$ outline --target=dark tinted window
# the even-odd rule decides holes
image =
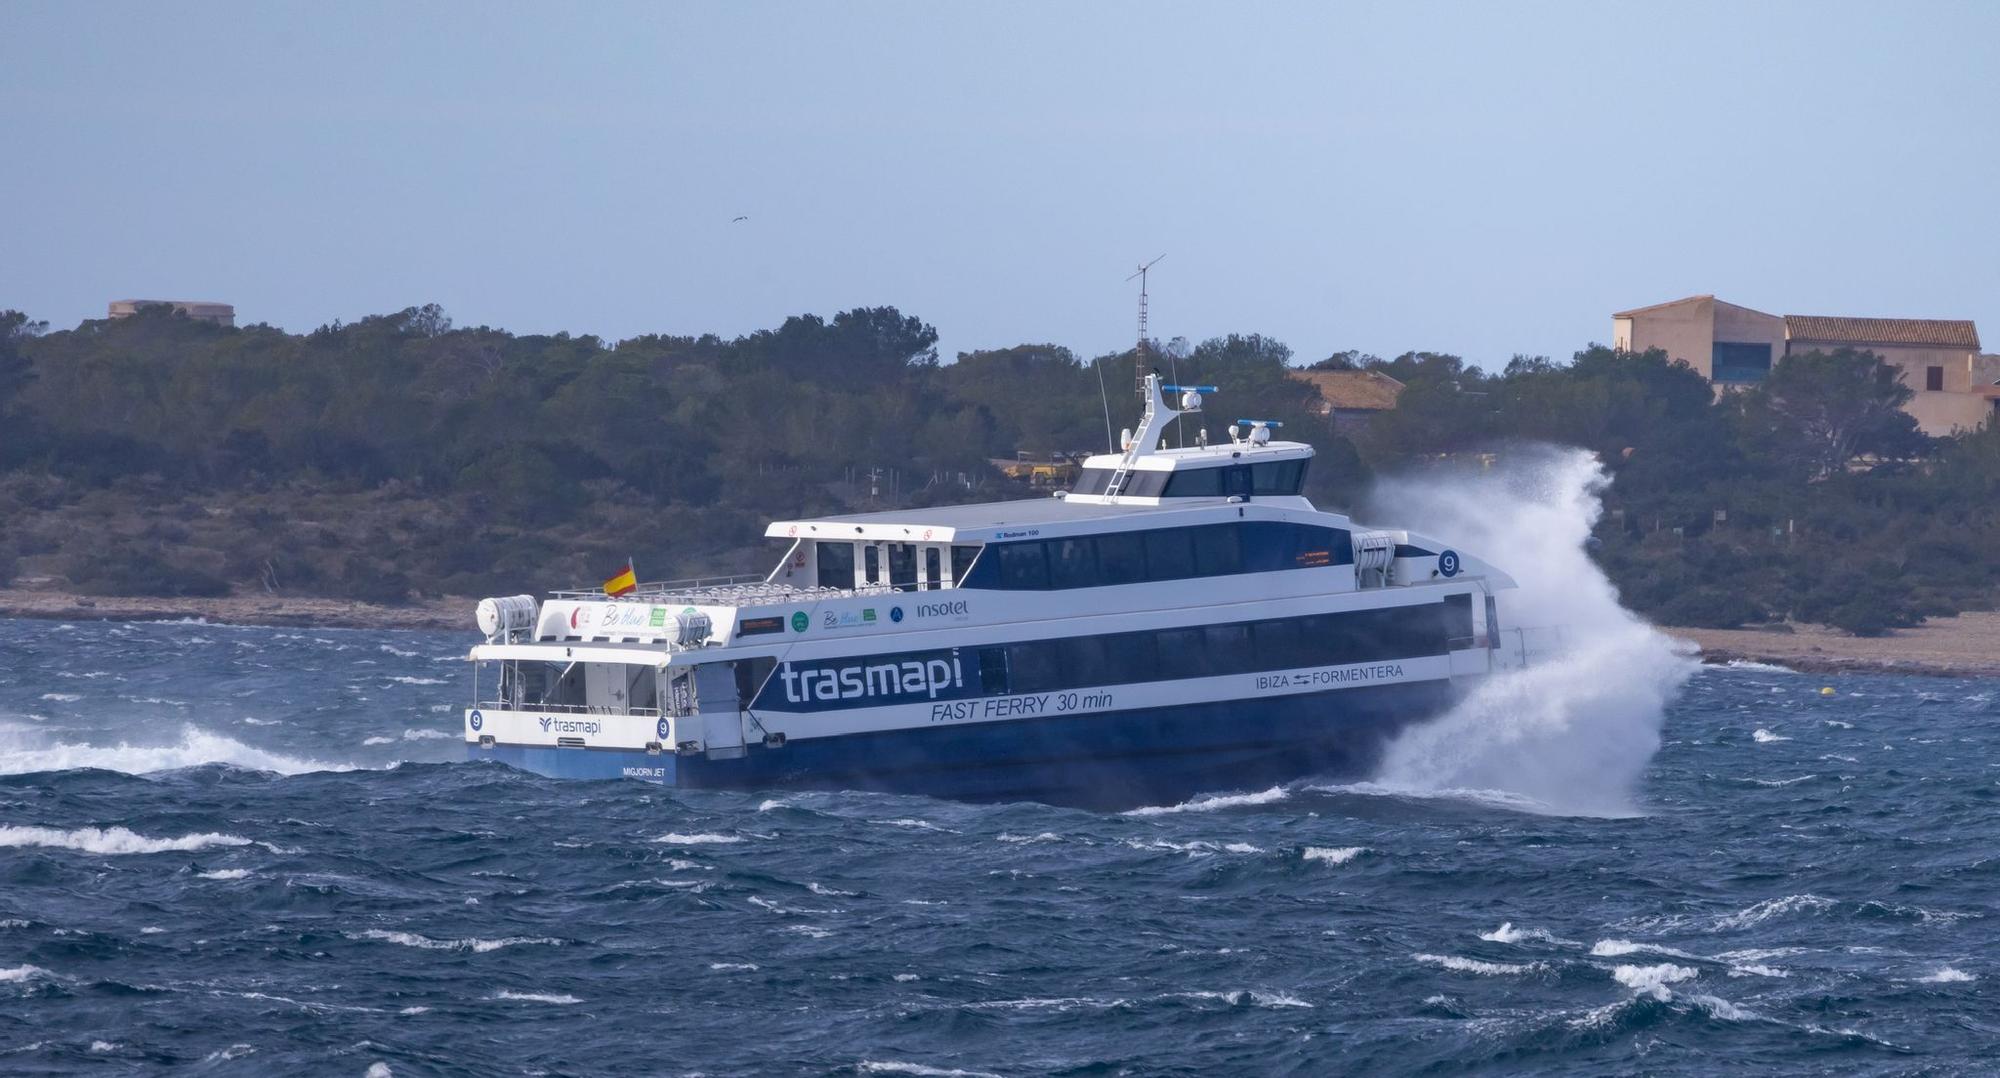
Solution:
[[[1120,494],[1138,497],[1160,497],[1167,483],[1169,473],[1158,471],[1136,471],[1128,475]]]
[[[890,581],[893,587],[903,590],[915,590],[917,574],[916,567],[916,548],[915,544],[893,543],[888,546],[889,556]]]
[[[1471,647],[1473,633],[1472,596],[1468,594],[1447,596],[1441,605],[1443,618],[1443,631],[1450,645],[1455,648]]]
[[[1060,660],[1061,651],[1070,641],[1050,640],[1012,644],[1007,647],[1010,689],[1014,692],[1040,692],[1060,687],[1065,683]]]
[[[1051,587],[1062,589],[1095,586],[1098,582],[1095,541],[1090,536],[1047,541]]]
[[[1252,482],[1250,468],[1245,465],[1235,465],[1223,469],[1224,477],[1224,493],[1229,496],[1247,498],[1252,495]]]
[[[954,583],[963,583],[966,575],[980,551],[981,547],[966,545],[954,545],[951,549],[951,564]]]
[[[1251,627],[1252,645],[1258,667],[1262,669],[1280,669],[1312,665],[1312,643],[1305,638],[1303,619],[1280,619],[1253,623]]]
[[[1099,582],[1106,585],[1126,584],[1140,582],[1146,578],[1145,548],[1143,534],[1138,532],[1100,534],[1096,539],[1099,568]]]
[[[1448,646],[1466,646],[1446,634],[1470,628],[1471,597],[1461,595],[1434,602],[1395,608],[1025,642],[978,650],[981,689],[987,694],[1036,692],[1383,661],[1444,654]]]
[[[1224,468],[1210,467],[1191,470],[1172,472],[1166,484],[1164,497],[1221,497],[1224,489],[1223,478]]]
[[[1001,695],[1008,691],[1008,674],[1007,649],[998,647],[980,649],[977,654],[980,671],[982,693],[986,695]]]
[[[1001,544],[989,550],[989,555],[998,555],[998,578],[1000,588],[1019,590],[1035,590],[1047,588],[1049,579],[1044,544],[1038,542]]]
[[[850,588],[854,586],[854,550],[850,543],[818,542],[817,546],[817,581],[819,586],[828,587]]]
[[[1060,663],[1063,686],[1097,684],[1106,676],[1108,636],[1090,636],[1072,638],[1062,641],[1060,651]]]
[[[864,560],[864,579],[866,583],[871,584],[879,583],[881,578],[880,553],[879,548],[872,543],[863,548]]]
[[[1193,545],[1190,529],[1162,529],[1143,532],[1147,563],[1147,578],[1155,581],[1187,578],[1195,575]]]
[[[1082,470],[1075,485],[1072,489],[1073,493],[1087,495],[1098,495],[1106,492],[1113,473],[1112,469],[1098,468],[1087,468]]]
[[[1162,678],[1169,679],[1205,676],[1205,656],[1203,632],[1199,627],[1159,631],[1156,635],[1158,654],[1158,670]]]
[[[1243,571],[1242,555],[1237,525],[1208,525],[1190,529],[1193,535],[1195,550],[1195,567],[1197,574],[1202,576],[1229,575]]]
[[[938,548],[934,546],[924,548],[924,564],[927,589],[941,587],[942,559]]]
[[[1132,683],[1159,680],[1163,675],[1159,672],[1158,653],[1154,632],[1140,632],[1113,634],[1104,638],[1105,646],[1105,684]]]
[[[1249,625],[1245,623],[1207,625],[1203,631],[1206,660],[1210,672],[1219,674],[1241,672],[1255,669]]]
[[[1301,458],[1293,460],[1260,462],[1251,466],[1253,491],[1257,495],[1296,495],[1301,489],[1305,460]]]

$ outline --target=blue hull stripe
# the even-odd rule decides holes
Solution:
[[[752,744],[746,756],[733,761],[632,751],[518,746],[468,747],[469,758],[494,760],[548,776],[585,779],[638,778],[688,788],[859,789],[982,800],[1025,799],[1104,807],[1155,802],[1220,788],[1266,785],[1312,775],[1355,774],[1372,767],[1388,739],[1407,725],[1435,716],[1450,706],[1457,690],[1442,680],[1157,709],[957,725],[792,741],[777,749]]]

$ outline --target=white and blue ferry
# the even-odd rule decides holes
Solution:
[[[1049,498],[777,521],[765,533],[787,548],[765,577],[646,585],[616,599],[594,591],[487,599],[479,604],[473,704],[463,715],[469,755],[559,777],[640,779],[676,786],[870,789],[974,798],[1126,803],[1367,768],[1393,733],[1444,712],[1472,682],[1519,659],[1502,646],[1495,596],[1514,582],[1497,568],[1436,538],[1361,525],[1315,508],[1301,493],[1312,447],[1273,439],[1269,422],[1240,420],[1214,445],[1199,425],[1204,387],[1164,386],[1147,376],[1143,423],[1120,452],[1089,457],[1073,490]],[[1167,429],[1183,416],[1197,425],[1195,445],[1163,449]]]

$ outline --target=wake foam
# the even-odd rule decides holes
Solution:
[[[69,830],[32,826],[0,826],[0,847],[35,847],[68,849],[106,855],[144,854],[174,851],[191,851],[216,846],[248,846],[252,840],[238,836],[216,833],[189,834],[175,838],[148,838],[121,826],[104,829],[88,827]]]
[[[1412,956],[1416,961],[1439,966],[1448,970],[1491,976],[1522,974],[1540,971],[1545,968],[1543,963],[1535,962],[1518,964],[1490,962],[1449,955],[1419,953]]]
[[[1132,809],[1123,814],[1129,816],[1151,816],[1197,812],[1208,812],[1231,808],[1264,805],[1284,801],[1291,796],[1290,791],[1282,787],[1273,787],[1260,792],[1254,793],[1203,796],[1171,806],[1151,806]]]
[[[44,737],[22,736],[14,730],[0,730],[0,776],[94,768],[137,775],[214,764],[292,775],[310,772],[353,770],[352,766],[295,757],[260,749],[192,725],[183,726],[178,742],[161,745],[137,745],[127,742],[107,746],[73,742],[50,742]]]
[[[1408,479],[1382,484],[1370,498],[1382,515],[1476,553],[1512,574],[1520,588],[1498,593],[1502,628],[1561,627],[1564,650],[1558,655],[1531,661],[1527,669],[1492,676],[1442,719],[1413,728],[1390,745],[1375,780],[1387,786],[1417,789],[1477,789],[1516,792],[1560,814],[1615,816],[1635,814],[1634,790],[1659,743],[1666,704],[1697,668],[1690,648],[1659,633],[1620,606],[1615,589],[1582,548],[1602,510],[1600,496],[1610,480],[1590,453],[1571,448],[1519,454],[1497,474],[1477,480]]]

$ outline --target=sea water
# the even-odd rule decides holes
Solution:
[[[1678,672],[1649,738],[1591,706],[1560,714],[1492,702],[1446,720],[1492,739],[1497,756],[1406,748],[1382,776],[1313,779],[1113,813],[851,793],[673,792],[635,782],[565,783],[461,759],[467,634],[0,621],[0,1073],[186,1068],[207,1074],[1256,1074],[1520,1072],[1700,1074],[1749,1065],[1781,1072],[1988,1072],[2000,1047],[1995,898],[2000,879],[2000,706],[1993,681],[1792,674],[1766,667]],[[1605,754],[1638,753],[1628,790],[1582,774],[1570,799],[1547,761],[1509,784],[1506,762],[1541,750],[1596,770]]]

